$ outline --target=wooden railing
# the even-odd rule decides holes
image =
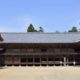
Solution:
[[[3,54],[5,55],[51,55],[49,54],[54,55],[59,55],[64,54],[64,55],[68,54],[66,55],[70,54],[68,55],[73,54],[78,54],[80,53],[72,52],[52,52],[46,51],[48,52],[41,52],[37,51],[33,52],[35,51],[31,52],[19,52],[21,51],[17,52],[13,51],[14,52],[8,51]]]

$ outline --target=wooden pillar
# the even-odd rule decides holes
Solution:
[[[46,63],[48,67],[48,54],[47,56],[47,60]]]
[[[64,66],[66,66],[66,57],[63,58],[64,62]]]
[[[66,59],[66,64],[68,67],[68,56]]]
[[[76,62],[75,61],[75,55],[74,58],[73,64],[75,67]]]
[[[35,56],[32,55],[33,60],[32,65],[35,66]]]
[[[60,57],[60,66],[62,66],[62,59]]]
[[[41,65],[41,54],[40,56],[40,67]]]

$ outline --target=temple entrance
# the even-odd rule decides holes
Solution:
[[[35,57],[34,60],[34,66],[40,66],[40,58],[39,57]]]
[[[21,66],[26,66],[27,59],[24,57],[22,57],[20,63],[21,61]]]
[[[31,56],[27,57],[27,66],[33,66],[33,57],[32,56],[30,57]]]

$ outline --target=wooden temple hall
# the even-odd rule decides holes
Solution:
[[[42,33],[35,32],[31,33],[0,33],[0,66],[79,66],[80,64],[80,32],[70,33],[72,32],[68,33]]]

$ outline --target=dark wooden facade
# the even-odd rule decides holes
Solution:
[[[0,65],[5,66],[5,65],[9,66],[13,65],[14,66],[20,66],[18,65],[25,66],[64,66],[68,65],[73,66],[79,66],[80,64],[80,44],[79,42],[77,43],[57,43],[53,44],[49,43],[34,43],[36,44],[32,43],[0,43]]]

